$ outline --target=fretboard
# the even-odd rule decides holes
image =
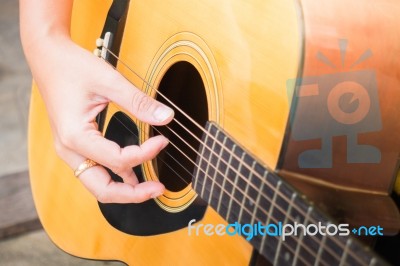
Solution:
[[[198,194],[230,224],[252,225],[255,232],[254,225],[270,225],[269,230],[270,234],[257,234],[248,240],[256,250],[275,265],[387,265],[375,253],[365,247],[357,240],[349,236],[330,235],[326,234],[287,236],[284,241],[281,236],[271,236],[280,225],[289,224],[301,224],[306,226],[312,224],[326,226],[334,223],[302,195],[275,173],[270,171],[230,138],[230,137],[214,123],[210,122],[206,124],[206,131],[203,135],[194,173],[193,187]]]

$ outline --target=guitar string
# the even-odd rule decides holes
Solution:
[[[142,78],[125,63],[108,49],[106,48],[111,55],[112,55],[120,62],[129,70],[145,83],[151,90],[153,90],[161,96],[166,100],[193,123],[202,130],[202,131],[213,139],[215,138],[212,136],[206,131],[195,121],[178,107],[159,91],[154,89],[147,81]],[[262,182],[268,186],[271,186],[263,180],[254,170],[245,165],[248,169],[249,170],[259,178],[261,182]],[[341,247],[344,248],[346,244],[344,244],[338,240],[340,239],[332,238],[333,241]],[[354,255],[352,250],[350,250],[351,254],[348,254],[352,256],[357,260],[361,262],[358,257]],[[280,194],[282,198],[284,198],[288,203],[288,198],[284,195],[282,195],[278,190],[278,194]],[[293,206],[303,215],[305,215],[303,211],[296,206]],[[240,162],[240,158],[239,158],[234,154],[232,155],[236,157]],[[207,147],[205,148],[209,149],[212,153],[216,153]],[[239,173],[238,174],[246,181],[244,177]],[[220,144],[221,144],[218,139],[214,139]],[[184,128],[184,129],[190,133],[190,131],[186,128]],[[222,149],[226,149],[225,147],[221,145]],[[184,153],[183,155],[187,157]],[[176,121],[175,117],[174,120]],[[219,157],[218,154],[217,157]]]
[[[187,185],[190,184],[178,173],[168,164],[162,159],[158,157],[158,159],[162,161],[164,165],[165,165],[176,175]],[[190,175],[192,175],[193,174],[188,171],[176,158],[166,151],[164,151],[166,154],[167,155],[172,159],[184,170]],[[137,135],[128,128],[116,115],[115,118],[126,130],[127,130],[133,135],[138,138],[140,137]],[[139,128],[137,129],[141,130],[143,129]],[[158,130],[154,128],[156,130],[159,132]],[[144,133],[144,131],[141,132]]]
[[[129,131],[130,131],[130,133],[137,137],[140,137],[130,130],[118,117],[115,117],[118,122]],[[161,159],[162,162],[167,166],[177,175],[188,185],[189,185],[187,182],[166,163]],[[177,162],[190,176],[192,174],[183,166],[178,162]],[[221,186],[220,187],[221,189],[226,192],[227,195],[234,196],[230,194]],[[250,215],[251,215],[250,211],[245,208],[243,209]],[[291,251],[293,255],[295,255],[295,251],[294,250],[290,248],[290,252]],[[167,152],[166,152],[170,157],[174,159],[174,157],[170,154]],[[160,135],[162,133],[157,130],[157,129],[153,127]],[[239,205],[241,204],[237,201],[239,200],[233,199],[239,204]],[[303,258],[300,257],[300,259],[304,262],[305,262]],[[196,163],[192,162],[190,158],[188,158],[194,165]],[[275,221],[277,221],[272,216],[271,218]],[[227,207],[225,203],[221,203],[226,207]],[[142,133],[145,131],[141,129],[138,130],[142,130]],[[202,172],[206,175],[208,175],[204,172]],[[180,152],[180,149],[176,147],[177,148]],[[314,254],[309,254],[312,255],[316,255]],[[217,184],[218,186],[220,185],[218,184]]]
[[[339,245],[339,247],[345,248],[344,247],[346,244],[339,241],[341,240],[334,238],[333,237],[332,241]],[[168,101],[180,111],[182,113],[187,116],[186,114],[171,102],[170,102],[171,101],[159,92],[157,90],[156,93],[158,93]],[[153,91],[154,89],[151,85],[139,76],[131,69],[125,64],[127,68],[131,70],[131,72],[132,72],[145,82]],[[350,253],[349,255],[353,257],[357,260],[360,261],[358,257],[353,254],[353,250],[350,250],[351,255]],[[117,56],[117,58],[120,62],[124,64],[123,60],[122,62]],[[193,137],[193,133],[192,133],[185,128],[185,130],[192,134]],[[179,121],[175,120],[176,123],[177,121],[181,126],[183,125],[179,123]],[[201,128],[204,132],[208,135],[208,132],[206,132]],[[261,181],[265,183],[264,180],[261,179]],[[261,178],[262,177],[255,175],[259,178]],[[222,146],[223,149],[227,149],[226,148]],[[296,205],[295,208],[299,210]],[[300,210],[300,213],[302,213],[302,210]],[[284,195],[283,198],[285,198],[287,199]],[[191,120],[189,116],[188,118],[190,120]],[[251,171],[252,171],[252,169],[248,169]],[[218,139],[217,142],[219,142]],[[209,149],[208,146],[207,149]],[[211,151],[211,152],[215,153],[212,151]],[[235,153],[234,156],[236,156]],[[248,167],[247,164],[246,167]],[[316,221],[313,219],[312,219],[312,220]],[[277,193],[280,194],[282,193]]]
[[[187,157],[185,153],[181,150],[173,143],[170,143],[184,156],[186,156],[188,160],[196,167],[196,163],[191,160],[191,159]],[[166,152],[168,156],[169,156],[175,160],[179,166],[183,169],[190,175],[192,175],[183,165],[176,161],[176,160],[172,155],[167,152]],[[170,169],[181,179],[187,184],[186,180],[182,177],[166,163],[162,160],[167,167]],[[252,199],[244,193],[242,189],[236,189],[242,192],[243,196],[247,198],[249,202],[251,202],[256,205],[256,204],[253,199]],[[136,135],[134,132],[130,131],[130,129],[124,125],[125,124],[116,117],[117,121],[122,125],[134,135]],[[310,250],[308,247],[303,245],[303,249],[304,247],[310,254],[315,256],[316,255],[314,251]],[[271,204],[272,205],[276,208],[283,213],[285,213],[285,211],[279,205],[275,205]],[[228,195],[233,196],[226,191],[226,189],[219,184],[216,185],[219,187]],[[250,215],[254,214],[254,211],[250,211],[245,207],[242,208]],[[339,260],[340,258],[334,254],[332,254],[332,250],[328,250],[328,252],[329,252]],[[261,194],[259,195],[262,196],[267,200],[267,202],[271,203],[270,199],[267,198]],[[262,209],[260,210],[267,216],[268,216],[267,212]],[[231,183],[235,188],[235,184],[230,180],[227,181]],[[294,217],[291,217],[289,214],[288,218],[293,221]],[[270,217],[273,221],[278,222],[274,217]],[[161,133],[157,128],[154,128],[160,135]],[[205,173],[202,169],[200,169],[205,175],[211,177]],[[235,200],[240,206],[241,204],[235,198]],[[316,239],[311,238],[313,241],[317,243],[318,242],[314,240]],[[291,252],[294,252],[293,249],[290,249]],[[226,207],[225,202],[223,205]],[[125,116],[127,115],[123,113]],[[218,168],[217,171],[219,171]]]
[[[123,65],[130,71],[145,83],[147,86],[149,88],[157,93],[167,101],[181,113],[190,121],[205,133],[213,139],[220,144],[219,140],[210,135],[208,132],[189,116],[177,106],[172,102],[164,95],[160,92],[152,87],[147,81],[142,78],[124,62],[110,50],[104,47],[105,49]],[[269,184],[265,182],[265,180],[261,177],[252,169],[245,165],[248,169],[249,170],[258,177],[261,181],[262,182],[268,186],[270,186]],[[181,126],[189,133],[193,136],[194,134],[189,130],[185,127],[178,121],[174,118],[174,121],[178,123]],[[345,245],[337,239],[333,238],[332,240],[337,243],[337,244],[343,248],[344,248]],[[306,215],[303,211],[296,206],[294,206],[301,214]],[[282,195],[278,190],[278,194],[280,194],[282,198],[283,198],[288,201],[289,199],[284,195]],[[232,155],[236,157],[236,159],[240,161],[240,157],[239,159],[235,154]],[[208,149],[213,153],[215,153],[214,151],[209,148],[205,146]],[[226,150],[226,149],[222,144],[221,148]],[[357,260],[359,260],[358,258],[353,255],[355,254],[349,254],[354,256]],[[245,177],[241,176],[240,172],[239,174],[245,181]],[[200,157],[201,155],[196,152]],[[351,253],[353,253],[352,249],[351,251],[350,249]],[[111,65],[114,69],[115,67]],[[197,137],[196,137],[198,141],[199,141]],[[186,156],[185,154],[182,155]],[[273,189],[275,188],[270,187]]]
[[[225,195],[231,196],[230,198],[234,200],[237,204],[242,205],[234,196],[234,195],[229,193],[224,187],[217,183],[215,183],[219,188],[227,194]],[[301,247],[305,249],[310,255],[315,256],[318,254],[313,251],[307,246],[303,243],[299,243]],[[288,243],[281,241],[289,250],[294,257],[296,253]],[[267,197],[266,199],[268,202],[283,213],[285,213],[283,209],[279,205],[273,204]],[[139,137],[127,127],[126,127],[122,121],[117,118],[115,119],[121,123],[124,127],[137,137]],[[246,211],[250,216],[254,213],[249,210],[243,205],[243,210]],[[252,201],[256,206],[256,204],[249,196],[245,195],[241,189],[240,190],[245,198],[246,197],[250,201]],[[307,264],[306,260],[301,253],[299,256],[298,254],[300,260]],[[205,175],[211,178],[213,178],[205,172],[201,168],[197,168]],[[267,213],[263,208],[259,208],[267,217],[268,215]],[[178,163],[181,167],[187,171],[191,175],[192,175],[182,164]],[[271,220],[277,223],[278,221],[277,219],[271,216]],[[189,158],[186,158],[191,162],[196,166],[196,163]],[[235,184],[231,180],[227,180],[232,184],[235,188]],[[325,261],[320,261],[325,265],[330,266]],[[181,150],[175,146],[175,148],[179,151],[185,156]],[[190,184],[185,181],[182,177],[180,178],[188,185]],[[228,207],[225,203],[221,203],[226,207]],[[156,130],[161,134],[157,129],[151,126]],[[140,129],[143,134],[144,130]],[[168,153],[169,156],[173,157],[172,155]],[[341,258],[335,257],[339,260]],[[176,144],[171,143],[172,145]],[[173,169],[169,167],[171,170]],[[271,245],[267,243],[267,245]],[[239,190],[238,188],[235,189]],[[292,217],[288,218],[291,219]]]

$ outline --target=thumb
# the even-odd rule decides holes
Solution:
[[[104,96],[119,105],[125,109],[141,121],[154,125],[164,125],[170,122],[174,116],[174,110],[150,97],[132,84],[120,74],[116,71],[113,71],[115,75],[109,88],[105,88]]]

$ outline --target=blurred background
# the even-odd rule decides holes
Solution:
[[[27,153],[27,130],[31,77],[29,69],[25,61],[19,37],[18,0],[2,0],[0,4],[0,127],[0,265],[4,266],[45,265],[124,265],[116,262],[103,262],[80,259],[67,254],[54,245],[43,230],[35,211],[29,184]]]

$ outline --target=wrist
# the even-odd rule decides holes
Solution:
[[[32,53],[40,52],[41,49],[47,49],[54,45],[71,42],[70,35],[70,26],[71,16],[72,0],[55,1],[51,0],[20,0],[20,27],[21,39],[24,50],[27,57],[31,57]]]

